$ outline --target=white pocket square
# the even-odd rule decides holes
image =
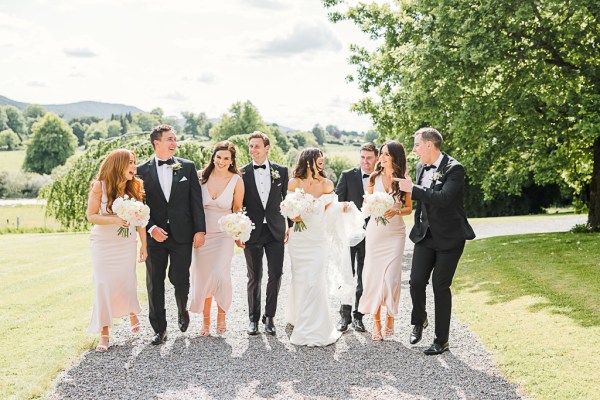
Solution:
[[[281,183],[280,183],[276,186],[281,186]]]
[[[187,181],[187,178],[184,176],[179,182],[179,183],[182,182]]]

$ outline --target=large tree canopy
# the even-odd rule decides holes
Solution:
[[[323,0],[334,22],[345,19],[352,21],[374,40],[374,51],[353,44],[351,62],[358,67],[356,76],[360,89],[372,95],[361,100],[354,106],[357,111],[371,115],[379,131],[388,137],[402,138],[409,145],[413,131],[424,125],[436,126],[445,136],[445,146],[466,165],[470,180],[480,185],[488,200],[500,193],[518,194],[529,180],[541,185],[553,183],[573,188],[577,194],[590,187],[589,224],[596,229],[600,228],[600,12],[598,0],[534,0],[526,2],[511,0],[467,2],[456,0],[398,0],[384,4],[370,3],[350,6],[344,0]]]

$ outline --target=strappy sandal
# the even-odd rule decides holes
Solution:
[[[202,329],[200,331],[200,336],[204,336],[205,337],[210,335],[210,316],[206,316],[202,318],[204,322]]]
[[[108,339],[109,337],[109,335],[101,335],[101,338],[107,338],[106,344],[99,343],[96,347],[95,351],[98,352],[103,353],[107,351],[109,343]]]
[[[374,320],[373,330],[372,331],[372,335],[371,339],[374,341],[382,341],[383,339],[382,332],[381,328],[378,330],[375,329],[375,325],[376,323],[380,323],[380,320]]]
[[[386,321],[385,332],[384,330],[385,337],[389,337],[393,335],[394,333],[394,319],[395,318],[386,316]],[[390,320],[392,321],[392,325],[390,328],[388,322]]]
[[[219,322],[218,317],[217,318],[217,325],[216,330],[217,334],[223,334],[226,332],[227,328],[227,326],[225,318],[225,313],[220,313],[219,311],[218,316],[223,315],[223,321]]]
[[[133,334],[138,333],[140,330],[140,323],[139,319],[136,314],[130,314],[130,329]],[[137,323],[131,325],[132,321],[131,318],[134,317],[137,321]]]

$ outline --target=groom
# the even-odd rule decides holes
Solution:
[[[194,162],[187,160],[173,157],[177,147],[176,136],[172,127],[168,125],[159,125],[152,129],[150,140],[154,148],[155,154],[148,162],[138,167],[138,173],[144,182],[146,198],[146,203],[150,209],[150,219],[148,225],[148,257],[146,261],[149,308],[149,319],[155,334],[151,343],[155,345],[162,344],[167,338],[167,326],[165,304],[165,289],[164,284],[168,263],[170,259],[168,276],[175,289],[175,296],[178,309],[178,324],[181,331],[185,333],[189,324],[189,315],[187,309],[187,303],[190,284],[189,268],[191,263],[192,247],[197,248],[204,244],[206,229],[201,190]]]
[[[376,146],[372,143],[366,143],[361,146],[360,151],[360,167],[347,170],[342,172],[337,186],[335,191],[340,202],[353,202],[359,210],[363,207],[363,197],[366,191],[370,174],[374,171],[374,166],[378,159]],[[363,292],[362,279],[362,274],[365,256],[365,239],[358,244],[350,248],[351,256],[351,266],[353,274],[357,279],[357,283],[355,301],[355,309],[353,313],[354,320],[351,319],[352,304],[342,304],[340,310],[341,318],[336,327],[337,331],[345,332],[352,321],[353,328],[357,331],[364,332],[365,328],[362,319],[363,315],[358,310],[358,304]]]
[[[284,253],[284,245],[287,240],[289,232],[284,218],[280,212],[280,204],[287,194],[288,178],[288,172],[287,168],[269,161],[267,157],[270,147],[270,142],[268,136],[258,130],[249,135],[249,153],[253,160],[242,169],[245,192],[243,204],[248,216],[255,225],[249,240],[244,245],[238,242],[238,246],[243,248],[247,264],[249,317],[250,321],[247,331],[248,335],[256,335],[258,331],[258,324],[261,314],[261,284],[263,272],[263,254],[267,255],[268,279],[266,291],[266,305],[262,320],[265,325],[265,333],[272,335],[276,334],[274,322],[283,267]]]
[[[463,203],[463,196],[465,180],[465,170],[459,162],[445,153],[441,152],[442,136],[438,131],[432,128],[423,128],[415,132],[413,152],[419,156],[419,163],[416,170],[416,185],[408,176],[404,179],[393,178],[399,182],[400,190],[412,194],[412,199],[418,201],[415,213],[415,222],[409,237],[415,243],[410,280],[410,290],[413,306],[411,321],[414,326],[410,339],[410,344],[416,344],[421,340],[423,329],[428,326],[426,307],[426,287],[431,276],[433,285],[435,309],[435,339],[431,347],[424,351],[426,355],[438,355],[450,349],[448,343],[452,301],[450,286],[465,245],[465,241],[474,239],[475,235],[467,220]]]

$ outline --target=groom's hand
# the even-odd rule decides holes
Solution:
[[[159,227],[155,227],[152,231],[151,235],[154,240],[158,242],[164,242],[168,237],[168,235],[166,231]]]
[[[404,178],[392,178],[393,181],[397,181],[399,184],[399,189],[404,192],[411,193],[412,193],[413,183],[411,178],[410,178],[407,173]]]
[[[205,236],[204,232],[197,232],[194,236],[193,242],[193,246],[194,248],[198,248],[204,245],[205,241]]]

